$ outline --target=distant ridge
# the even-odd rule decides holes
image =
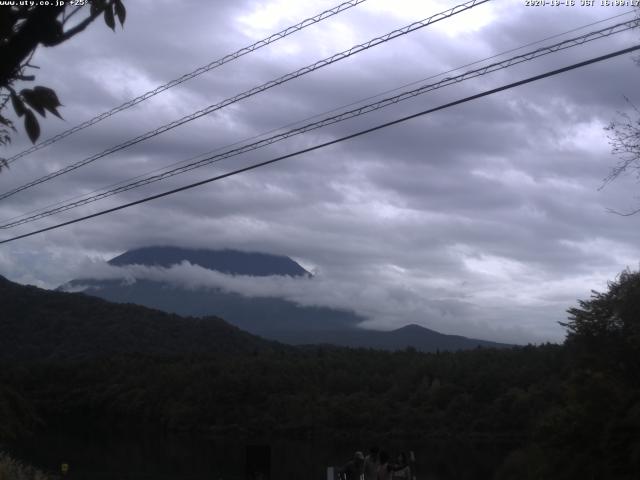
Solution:
[[[45,290],[32,286],[24,286],[11,282],[0,275],[0,298],[2,302],[2,314],[0,318],[0,360],[63,360],[93,358],[122,354],[149,354],[168,355],[199,354],[247,354],[259,351],[286,347],[262,339],[245,332],[216,317],[198,318],[185,318],[136,305],[110,303],[104,300],[86,295]]]
[[[289,257],[255,252],[246,252],[228,249],[218,250],[191,249],[168,246],[151,246],[130,250],[121,255],[111,259],[108,263],[115,266],[138,265],[168,267],[186,261],[194,265],[228,274],[239,275],[262,276],[280,275],[293,277],[302,276],[310,276],[310,273]]]
[[[132,283],[116,279],[106,279],[78,278],[58,287],[60,291],[78,291],[118,303],[132,303],[183,316],[202,317],[212,315],[223,318],[230,323],[252,334],[275,340],[279,340],[279,332],[303,331],[307,342],[311,340],[314,332],[322,330],[343,330],[353,328],[366,319],[350,311],[324,307],[302,306],[283,298],[267,297],[249,297],[215,288],[186,288],[165,282],[139,279]],[[167,268],[185,261],[201,267],[227,274],[255,276],[289,276],[297,278],[310,277],[310,273],[289,257],[255,252],[245,252],[229,249],[217,250],[192,249],[167,246],[152,246],[130,250],[112,259],[108,263],[114,266],[142,265]]]
[[[222,318],[241,329],[264,338],[295,345],[322,344],[360,348],[395,350],[411,347],[428,352],[473,349],[479,347],[508,349],[511,345],[453,335],[447,335],[414,324],[390,331],[379,331],[359,328],[367,319],[352,311],[316,306],[302,306],[284,298],[247,296],[217,288],[187,288],[156,278],[152,280],[141,278],[133,282],[111,279],[79,278],[59,287],[62,291],[78,291],[118,303],[132,303],[183,316],[205,317],[211,315]],[[185,261],[204,268],[230,274],[256,276],[287,275],[295,278],[312,275],[289,257],[262,253],[231,250],[201,250],[167,246],[154,246],[131,250],[109,261],[112,266],[142,265],[168,268]]]
[[[305,332],[305,339],[310,340],[315,332],[326,330],[338,330],[349,329],[366,320],[352,312],[324,307],[302,306],[282,298],[268,297],[249,297],[215,288],[184,288],[174,284],[143,279],[139,279],[132,283],[116,279],[101,280],[91,279],[78,279],[61,286],[60,291],[81,291],[85,294],[99,297],[111,302],[122,303],[132,303],[183,316],[203,317],[213,315],[224,319],[234,325],[253,334],[272,339],[279,340],[279,335],[274,332],[288,331]]]
[[[359,328],[348,330],[314,332],[314,343],[327,344],[355,348],[370,348],[384,350],[400,350],[410,347],[427,352],[465,350],[479,348],[511,348],[513,345],[470,338],[457,335],[447,335],[415,324],[411,324],[395,330],[387,331],[367,330]],[[305,336],[290,332],[289,334],[283,333],[278,337],[282,342],[300,345],[311,342],[305,341]]]

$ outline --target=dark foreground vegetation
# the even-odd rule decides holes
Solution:
[[[14,459],[8,455],[0,451],[0,479],[5,480],[47,480],[51,478],[41,471],[33,467],[24,464]]]
[[[421,353],[412,349],[396,352],[315,347],[293,349],[255,344],[252,349],[173,355],[145,354],[113,354],[88,358],[16,360],[6,359],[0,365],[0,435],[6,439],[47,429],[91,425],[98,431],[194,432],[225,438],[284,436],[291,438],[357,438],[367,442],[413,438],[417,440],[467,438],[490,443],[508,443],[511,451],[495,474],[496,479],[580,478],[631,479],[640,471],[640,273],[624,272],[606,293],[598,294],[569,311],[566,344],[523,347],[505,350],[483,349],[453,353]]]

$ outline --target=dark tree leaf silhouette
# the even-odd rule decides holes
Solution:
[[[0,96],[0,145],[5,145],[11,142],[11,133],[16,131],[12,121],[6,117],[4,110],[9,100],[17,117],[25,116],[24,126],[31,141],[35,143],[41,134],[38,120],[33,111],[45,118],[47,111],[62,119],[57,109],[61,104],[55,92],[50,88],[39,86],[32,88],[22,88],[18,94],[14,86],[16,82],[29,82],[35,79],[35,75],[27,75],[26,72],[34,67],[30,61],[37,48],[41,45],[48,47],[60,45],[83,31],[97,18],[102,15],[108,27],[115,30],[115,15],[123,26],[126,16],[126,10],[121,0],[87,0],[87,6],[74,6],[67,2],[58,2],[60,5],[37,6],[24,2],[18,2],[14,5],[0,8]],[[85,17],[78,21],[76,14],[85,12]],[[70,17],[74,17],[73,27],[68,25]]]
[[[25,129],[31,141],[34,143],[40,134],[40,128],[37,120],[34,113],[30,110],[25,110],[25,119],[24,123],[25,125]]]

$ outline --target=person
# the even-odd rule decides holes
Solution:
[[[404,452],[400,452],[397,457],[396,462],[393,467],[392,480],[411,480],[411,471],[409,466],[407,460],[406,456]]]
[[[364,470],[364,480],[377,480],[379,461],[378,457],[379,453],[379,448],[376,446],[369,448],[369,453],[365,459],[363,468]]]
[[[388,453],[382,450],[379,455],[379,463],[377,480],[392,480],[392,469],[390,463],[389,464],[390,457]]]
[[[343,467],[339,469],[339,478],[342,480],[360,480],[362,473],[363,473],[364,457],[363,453],[359,451],[354,453],[354,458],[348,462]]]

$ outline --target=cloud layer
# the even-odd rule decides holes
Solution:
[[[637,217],[623,218],[607,213],[607,207],[623,210],[637,205],[637,182],[628,177],[602,190],[597,189],[614,163],[603,129],[636,93],[640,69],[625,56],[446,110],[284,162],[111,215],[0,247],[0,273],[16,281],[52,287],[84,275],[85,269],[130,248],[161,244],[203,248],[231,248],[285,254],[317,269],[316,278],[293,285],[285,280],[225,279],[183,264],[167,273],[186,282],[223,284],[254,295],[262,288],[294,299],[354,309],[371,317],[370,327],[390,328],[413,322],[448,333],[515,341],[561,340],[565,310],[593,289],[602,289],[622,268],[638,266]],[[623,8],[527,8],[518,0],[487,4],[281,86],[108,157],[87,167],[0,202],[0,218],[4,219],[200,154],[363,98],[627,11]],[[79,38],[35,55],[38,82],[55,88],[64,104],[64,122],[50,118],[42,123],[45,138],[145,91],[337,3],[333,2],[250,1],[214,2],[192,0],[187,2],[129,1],[126,29],[115,34],[98,22]],[[24,159],[0,175],[0,188],[4,191],[218,101],[368,39],[453,6],[452,2],[371,1],[185,84]],[[346,134],[516,80],[638,43],[638,31],[616,36],[427,94],[386,110],[340,124],[31,225],[3,232],[3,238],[129,201]],[[553,42],[634,17],[630,14],[547,41]],[[24,134],[17,136],[7,156],[27,147]]]

